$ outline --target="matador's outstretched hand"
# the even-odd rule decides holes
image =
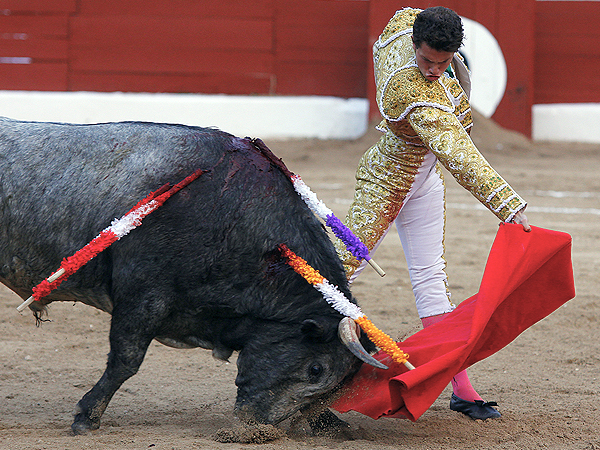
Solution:
[[[531,227],[527,218],[523,211],[524,210],[519,210],[514,216],[511,222],[517,224],[521,224],[523,227],[524,231],[528,232],[531,231]]]

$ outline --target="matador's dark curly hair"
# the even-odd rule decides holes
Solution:
[[[413,27],[413,41],[418,49],[424,41],[432,48],[438,51],[452,52],[456,52],[462,44],[464,37],[463,26],[460,18],[457,13],[450,9],[440,6],[428,8],[417,15]]]

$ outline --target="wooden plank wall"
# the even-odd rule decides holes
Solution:
[[[535,64],[535,103],[600,103],[600,25],[600,1],[537,1],[536,5]]]
[[[69,15],[75,12],[76,0],[0,0],[0,89],[19,90],[63,91],[68,89],[69,30]]]
[[[341,0],[201,0],[193,2],[182,0],[0,0],[0,89],[80,91],[179,92],[240,94],[327,95],[346,97],[365,97],[366,93],[368,1]]]
[[[277,0],[276,5],[275,39],[277,94],[310,95],[316,94],[346,97],[366,97],[366,87],[368,55],[367,36],[368,30],[366,25],[369,12],[369,1],[356,0]]]
[[[193,92],[239,94],[270,92],[274,58],[272,47],[272,31],[273,9],[271,0],[254,0],[252,8],[246,8],[243,0],[189,2],[185,0],[102,0],[78,0],[79,10],[71,19],[71,90],[150,92]]]

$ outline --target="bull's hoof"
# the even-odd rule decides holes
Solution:
[[[81,414],[77,414],[73,423],[71,427],[72,432],[76,435],[83,435],[91,433],[91,431],[98,429],[100,425],[100,421],[93,421],[87,418]]]

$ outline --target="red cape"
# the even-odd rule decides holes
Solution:
[[[501,224],[487,261],[479,292],[463,302],[440,322],[418,332],[399,344],[400,348],[410,355],[409,360],[417,368],[409,372],[403,365],[395,364],[387,354],[380,352],[374,356],[390,367],[386,371],[365,364],[344,389],[343,395],[331,406],[340,412],[354,410],[373,418],[388,417],[407,417],[414,422],[429,408],[452,379],[454,375],[505,347],[526,329],[547,316],[575,296],[571,255],[571,238],[568,234],[535,227],[528,233],[524,232],[521,225]]]

